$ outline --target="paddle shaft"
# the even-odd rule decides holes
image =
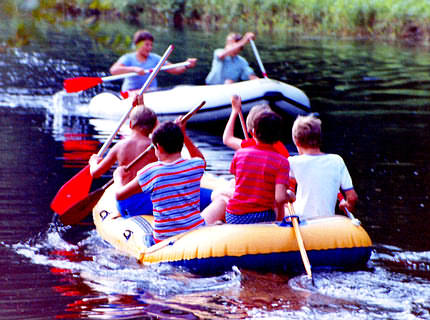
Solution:
[[[89,165],[88,165],[83,169],[74,176],[74,177],[61,187],[54,198],[51,203],[51,208],[60,215],[68,212],[79,203],[80,203],[88,197],[88,193],[91,187],[93,178],[92,178]],[[161,67],[165,62],[173,49],[173,45],[170,45],[151,74],[149,76],[145,83],[140,90],[139,94],[143,93],[153,80],[159,71]],[[122,117],[116,129],[98,152],[98,156],[102,157],[127,118],[133,107],[133,103],[130,103],[130,107]]]
[[[139,74],[135,72],[130,72],[132,73],[126,73],[115,75],[103,77],[100,79],[104,82],[113,81],[133,76],[137,76]],[[186,61],[184,62],[173,64],[165,65],[159,70],[165,71],[179,67],[185,67],[189,65],[190,63]],[[145,70],[145,73],[150,73],[155,69],[153,68],[147,70]]]
[[[129,170],[138,162],[145,156],[146,156],[148,152],[152,150],[155,147],[153,146],[155,145],[151,144],[141,153],[130,163],[126,166],[125,171],[127,171]],[[113,184],[114,180],[112,177],[106,184],[101,187],[101,189],[106,190],[109,186]]]
[[[162,65],[163,65],[173,50],[173,45],[170,45],[167,49],[162,57],[158,63],[149,76],[145,83],[140,90],[138,94],[140,95],[147,89],[154,79],[160,70]],[[125,122],[134,106],[133,106],[132,102],[129,108],[125,114],[121,118],[115,130],[104,144],[98,153],[98,156],[102,157],[105,152],[112,142],[114,138],[117,134],[124,122]]]
[[[241,110],[239,110],[238,116],[239,114],[239,119],[241,123],[242,128],[245,139],[249,139],[249,135],[247,129],[246,122],[245,122],[243,114]]]
[[[151,144],[140,154],[130,163],[126,166],[125,171],[129,170],[138,162],[151,150],[155,147]],[[203,101],[201,104],[194,108],[181,118],[180,122],[186,121],[200,109],[201,109],[206,102],[207,101]],[[112,177],[106,184],[101,187],[101,189],[106,190],[109,186],[113,184],[114,180]]]
[[[129,170],[147,154],[154,146],[155,145],[151,144],[140,154],[130,163],[126,166],[125,171]],[[203,107],[206,102],[207,101],[203,101],[201,104],[195,107],[182,117],[180,121],[182,122],[186,121],[192,116],[200,109]],[[104,190],[108,188],[114,181],[115,180],[111,179],[101,188],[104,189]]]
[[[264,78],[268,78],[266,71],[264,67],[258,51],[256,46],[253,40],[251,39],[250,38],[250,43],[252,48],[258,64]]]
[[[296,238],[300,252],[305,269],[309,279],[313,281],[311,267],[307,254],[301,234],[298,221],[298,218],[294,216],[295,214],[294,209],[291,203],[289,201],[288,205],[288,208],[289,212],[292,222]]]
[[[347,207],[344,208],[345,212],[350,219],[355,219],[354,215],[349,211]]]
[[[288,207],[293,226],[298,244],[303,263],[307,274],[310,279],[312,279],[312,275],[310,263],[305,249],[303,239],[302,239],[300,231],[297,217],[293,217],[291,213],[295,211],[294,210],[291,204],[291,203],[288,203]],[[248,132],[246,126],[246,124],[243,117],[243,114],[240,109],[239,114],[239,116],[244,134],[247,140],[249,137]]]
[[[64,225],[71,225],[79,223],[83,219],[87,216],[89,212],[93,209],[96,204],[103,195],[105,191],[109,186],[113,184],[114,179],[110,179],[107,183],[100,188],[92,192],[83,199],[78,201],[72,206],[65,211],[60,217],[60,219]],[[154,146],[151,144],[135,159],[129,164],[127,166],[125,169],[127,171],[146,155]],[[180,121],[186,121],[200,109],[205,104],[204,100],[200,105],[194,108],[185,115],[184,115]]]
[[[355,217],[352,213],[352,212],[348,210],[347,206],[345,205],[343,210],[348,217],[352,220],[353,224],[357,225],[357,226],[361,224],[360,220],[355,218]],[[339,202],[346,201],[342,193],[340,192],[339,192],[337,197],[339,201]]]

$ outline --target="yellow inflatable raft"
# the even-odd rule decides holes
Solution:
[[[293,274],[303,272],[304,268],[292,225],[286,221],[279,223],[268,223],[244,225],[231,225],[227,224],[207,226],[175,236],[150,247],[147,244],[148,235],[151,235],[153,216],[145,215],[128,218],[121,217],[116,206],[112,187],[107,189],[105,193],[93,211],[93,218],[98,232],[102,238],[118,249],[134,257],[143,263],[167,263],[182,267],[199,274],[216,274],[230,269],[234,265],[241,268],[266,271],[281,271]],[[354,269],[362,267],[366,264],[370,257],[372,249],[372,243],[366,231],[360,226],[353,224],[352,220],[343,216],[336,216],[325,218],[300,221],[300,229],[308,256],[313,270],[330,269]],[[207,188],[202,184],[203,190]],[[209,183],[214,183],[210,178]]]

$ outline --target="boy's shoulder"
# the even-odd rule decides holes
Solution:
[[[202,158],[198,157],[191,157],[193,158],[182,159],[184,163],[194,165],[201,166],[199,165],[204,165],[205,161]]]
[[[119,61],[123,63],[125,62],[129,62],[131,61],[133,62],[137,60],[136,53],[134,52],[129,52],[124,54],[120,57]]]
[[[282,159],[288,161],[286,156],[278,152],[274,146],[275,145],[267,145],[263,146],[259,145],[252,145],[237,150],[235,154],[235,156],[239,157],[243,156],[247,156],[268,155],[273,159]]]
[[[150,52],[148,56],[148,59],[154,61],[159,61],[161,58],[161,56],[153,52]]]
[[[151,144],[151,141],[149,137],[143,136],[135,137],[137,136],[129,136],[117,142],[115,146],[126,149],[128,148],[137,149],[138,151],[139,147],[144,147],[146,147],[145,148]]]
[[[151,162],[147,164],[141,169],[137,172],[137,175],[139,176],[149,173],[147,172],[152,172],[158,170],[158,168],[162,167],[163,165],[164,164],[160,161],[154,161],[156,162]]]
[[[291,156],[288,158],[289,162],[295,164],[293,163],[312,162],[321,162],[319,161],[338,163],[344,163],[343,159],[340,155],[332,153],[324,153],[317,155],[301,154]]]

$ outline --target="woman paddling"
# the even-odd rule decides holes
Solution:
[[[115,75],[127,73],[136,73],[139,75],[125,78],[121,88],[123,96],[128,97],[129,94],[132,93],[141,88],[146,81],[149,75],[145,69],[149,70],[155,67],[160,60],[160,56],[152,52],[154,38],[152,34],[146,30],[139,30],[134,34],[133,41],[137,51],[124,54],[111,66],[110,71],[112,75]],[[185,61],[189,63],[185,66],[178,66],[178,67],[166,70],[166,72],[178,75],[184,73],[187,69],[195,66],[197,59],[193,58],[190,58]],[[150,85],[149,89],[153,90],[157,89],[157,81],[155,78]],[[171,64],[168,61],[167,64]]]

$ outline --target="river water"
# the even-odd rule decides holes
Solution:
[[[430,54],[427,48],[367,41],[259,36],[256,42],[269,76],[299,87],[309,96],[314,111],[319,113],[323,123],[323,145],[325,151],[340,154],[347,163],[360,199],[356,214],[376,245],[366,269],[351,272],[314,273],[315,287],[302,276],[291,278],[284,274],[264,274],[235,269],[218,277],[200,277],[166,266],[142,266],[103,243],[91,226],[63,227],[48,206],[60,187],[77,172],[91,153],[96,152],[110,133],[102,121],[59,109],[56,103],[58,97],[68,99],[62,91],[62,79],[80,76],[104,76],[118,54],[78,28],[35,35],[27,46],[14,49],[0,46],[0,267],[0,319],[92,318],[97,319],[345,319],[430,319],[430,168]],[[212,48],[223,46],[224,33],[209,34],[195,31],[152,30],[156,38],[154,50],[161,54],[171,42],[177,47],[169,60],[176,63],[192,55],[200,60],[197,66],[182,76],[160,74],[159,82],[167,85],[202,82],[209,69]],[[191,127],[190,135],[206,156],[209,172],[228,177],[228,168],[233,152],[222,145],[221,136],[224,123],[211,126]],[[119,89],[119,83],[108,83],[69,98],[74,104],[84,104],[99,91]],[[290,136],[290,126],[286,124],[284,142],[294,152]],[[251,51],[248,47],[242,54],[259,70]]]

